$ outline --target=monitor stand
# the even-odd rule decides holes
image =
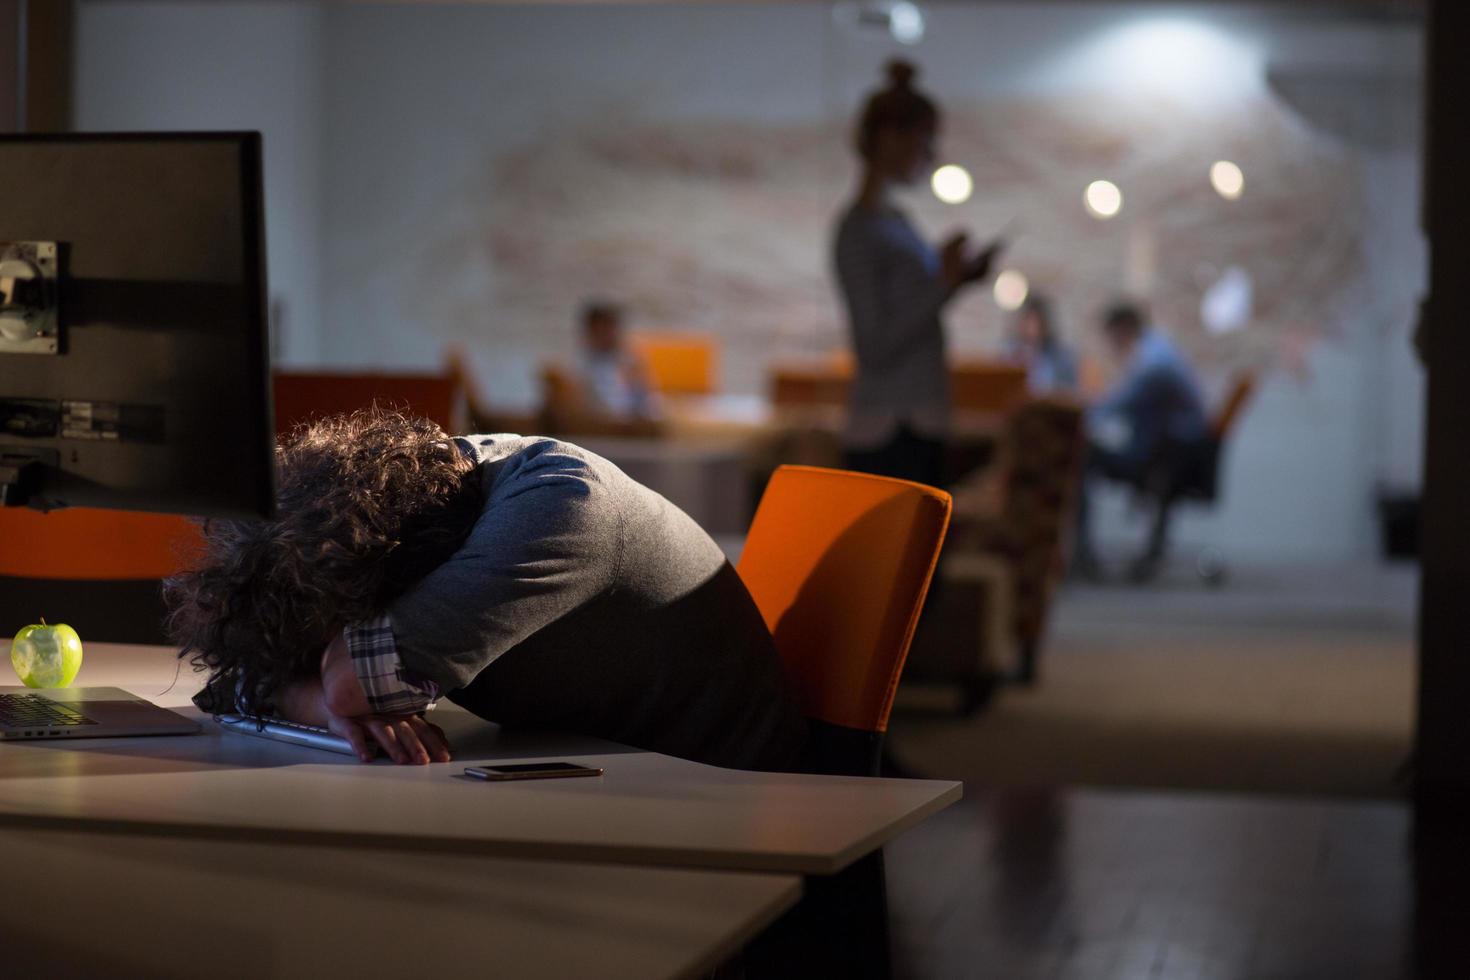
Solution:
[[[25,506],[38,488],[44,471],[49,467],[55,468],[59,461],[57,451],[48,449],[25,449],[14,447],[0,446],[0,506]]]

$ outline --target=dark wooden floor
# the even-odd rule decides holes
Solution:
[[[1449,865],[1470,852],[1457,844],[1421,852],[1418,902],[1408,807],[1395,803],[1320,802],[1278,798],[1039,789],[988,793],[967,786],[967,798],[890,845],[887,860],[896,977],[906,980],[964,978],[1102,980],[1398,980],[1402,978],[1470,978],[1470,878]],[[1424,881],[1436,881],[1434,895],[1424,897]]]

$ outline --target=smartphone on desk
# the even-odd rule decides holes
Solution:
[[[492,766],[476,766],[466,767],[464,771],[466,776],[488,781],[502,781],[591,776],[601,776],[604,772],[603,768],[585,766],[567,762],[541,762],[537,763]]]

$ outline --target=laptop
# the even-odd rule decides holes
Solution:
[[[36,689],[21,687],[0,687],[0,740],[133,736],[197,733],[201,728],[196,722],[116,688],[88,688]]]

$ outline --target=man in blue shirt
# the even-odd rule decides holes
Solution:
[[[1085,576],[1097,577],[1099,567],[1090,536],[1088,482],[1097,476],[1153,490],[1155,481],[1169,482],[1209,451],[1211,435],[1198,379],[1179,349],[1152,324],[1143,305],[1127,301],[1114,304],[1104,312],[1103,327],[1108,342],[1125,368],[1113,387],[1089,412],[1087,421],[1091,446],[1081,494],[1075,556],[1077,569]],[[1161,521],[1155,528],[1146,551],[1131,567],[1133,578],[1150,578],[1163,556],[1166,527]]]

